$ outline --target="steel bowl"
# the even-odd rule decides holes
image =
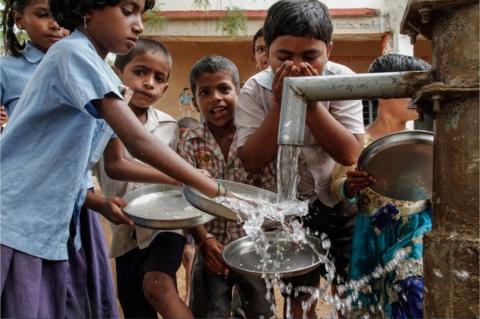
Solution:
[[[262,257],[256,253],[254,243],[250,237],[244,237],[231,242],[225,246],[222,255],[225,262],[230,268],[239,273],[250,276],[260,277],[264,274],[269,275],[277,274],[284,278],[301,275],[309,272],[321,265],[321,252],[322,252],[320,239],[311,235],[307,235],[306,238],[309,244],[298,244],[293,242],[290,238],[278,237],[279,232],[265,232],[269,246],[268,253],[272,254],[273,258],[265,265],[262,264]],[[278,256],[277,249],[281,252],[281,256]]]
[[[128,204],[124,209],[125,213],[138,225],[143,227],[155,229],[173,229],[190,228],[200,224],[204,224],[216,218],[193,207],[184,199],[182,187],[167,185],[155,184],[142,187],[127,193],[124,197]]]
[[[184,186],[184,196],[189,203],[195,207],[211,215],[233,221],[237,221],[237,214],[231,209],[221,204],[210,198],[209,198],[193,188],[188,186]],[[218,180],[221,184],[226,186],[228,190],[242,196],[244,198],[255,201],[256,200],[265,201],[275,203],[276,201],[276,194],[272,192],[253,186],[235,182],[223,180]]]
[[[433,162],[433,133],[426,131],[415,130],[417,131],[403,131],[385,136],[373,142],[363,150],[358,160],[358,168],[367,172],[376,179],[376,183],[371,188],[380,194],[394,199],[410,201],[424,200],[430,198],[432,194]]]

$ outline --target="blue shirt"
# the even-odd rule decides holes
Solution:
[[[1,137],[0,150],[2,172],[0,189],[2,201],[0,219],[1,227],[0,242],[4,245],[35,256],[51,260],[68,260],[67,243],[69,232],[69,225],[74,209],[84,195],[85,183],[85,173],[102,149],[102,144],[111,137],[111,131],[102,128],[108,127],[105,122],[96,120],[92,113],[96,112],[90,101],[101,99],[110,92],[122,99],[119,89],[121,82],[108,65],[102,60],[89,40],[83,33],[76,31],[69,36],[54,44],[48,51],[25,88],[18,102],[7,129]]]
[[[28,81],[43,57],[45,53],[32,46],[30,42],[28,42],[21,56],[17,57],[11,56],[0,56],[0,105],[5,106],[7,113],[10,117],[16,104],[17,104],[19,98]]]

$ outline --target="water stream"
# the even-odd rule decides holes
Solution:
[[[290,296],[294,296],[300,292],[307,293],[310,297],[301,303],[306,317],[306,311],[316,300],[321,300],[329,304],[331,309],[328,317],[337,318],[337,311],[344,314],[350,311],[353,303],[357,301],[361,291],[368,290],[370,282],[381,277],[396,267],[405,257],[407,253],[401,249],[393,260],[384,267],[378,266],[372,273],[358,280],[353,280],[336,286],[337,294],[331,295],[331,286],[336,276],[334,264],[327,256],[330,245],[330,241],[325,234],[314,234],[322,240],[320,247],[307,240],[309,233],[294,216],[302,216],[308,214],[308,203],[297,199],[298,169],[299,146],[279,145],[277,164],[277,203],[262,202],[252,203],[229,197],[215,199],[238,213],[238,221],[243,223],[244,230],[254,243],[255,250],[260,258],[258,267],[262,272],[268,291],[266,298],[272,305],[272,310],[278,318],[278,315],[273,294],[273,287],[277,287]],[[286,264],[284,258],[294,259],[299,256],[284,256],[284,252],[278,243],[286,238],[300,245],[307,245],[312,248],[314,255],[327,270],[319,287],[299,287],[294,290],[290,284],[286,285],[276,270],[280,269],[280,266]],[[266,220],[274,222],[276,234],[273,242],[268,240],[263,227]],[[291,318],[291,300],[288,296],[285,301],[286,311],[286,318]],[[374,309],[381,312],[381,309]]]

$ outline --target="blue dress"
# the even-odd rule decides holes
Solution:
[[[406,254],[396,267],[379,278],[370,282],[371,292],[362,291],[356,304],[356,313],[361,316],[367,312],[374,315],[385,315],[390,318],[423,318],[423,235],[432,228],[430,205],[425,201],[410,202],[395,200],[382,196],[367,187],[361,195],[358,203],[359,211],[356,218],[353,238],[349,273],[350,279],[357,280],[372,273],[378,265],[384,267],[390,262],[394,262],[400,251]]]

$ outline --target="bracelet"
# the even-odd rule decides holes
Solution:
[[[217,182],[217,192],[216,197],[221,196],[226,196],[227,192],[227,187],[223,185],[218,181]]]
[[[205,243],[207,241],[210,239],[215,239],[215,236],[213,234],[209,233],[208,232],[198,245],[198,249],[202,249],[201,248]]]

